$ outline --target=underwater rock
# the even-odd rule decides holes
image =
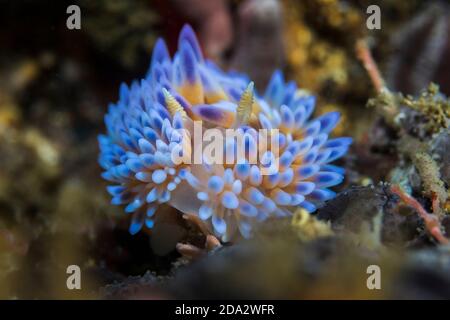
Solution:
[[[337,230],[344,228],[348,230],[357,232],[361,227],[364,222],[370,222],[372,225],[372,221],[378,214],[390,209],[395,203],[395,196],[390,194],[387,186],[381,184],[377,186],[359,187],[353,187],[343,192],[338,194],[336,198],[329,201],[321,208],[318,210],[317,217],[322,220],[331,221],[333,228]]]
[[[386,181],[388,176],[392,169],[396,167],[398,162],[398,157],[396,149],[396,140],[398,139],[396,131],[389,127],[382,119],[377,119],[372,126],[363,139],[358,143],[353,146],[350,158],[351,164],[350,168],[358,173],[358,175],[364,180],[360,181],[352,181],[356,184],[362,184],[366,179],[370,185],[370,183],[382,181]]]
[[[181,266],[175,269],[172,277],[156,277],[148,272],[143,275],[116,282],[101,289],[102,296],[109,299],[127,299],[131,297],[149,299],[169,298],[180,299],[333,299],[364,298],[368,299],[443,298],[448,299],[450,295],[448,288],[449,253],[446,247],[416,250],[404,253],[394,251],[378,254],[363,246],[357,247],[345,237],[332,237],[317,239],[306,243],[296,240],[295,233],[285,232],[274,239],[261,234],[257,240],[247,240],[233,246],[226,246],[187,265]],[[374,264],[383,269],[382,290],[366,290],[367,267]]]
[[[247,240],[235,245],[223,247],[189,264],[181,266],[174,270],[173,277],[157,278],[148,273],[140,277],[133,277],[101,289],[106,298],[125,298],[134,297],[151,298],[168,297],[176,299],[303,299],[364,298],[368,299],[405,298],[449,298],[448,284],[449,280],[448,271],[450,267],[449,262],[448,248],[414,250],[406,253],[396,252],[377,253],[363,246],[355,247],[353,241],[346,236],[321,238],[306,243],[298,240],[295,233],[285,231],[274,238],[272,232],[268,234],[260,233],[258,239]],[[382,290],[366,290],[367,267],[374,264],[383,270]]]
[[[450,99],[441,93],[439,86],[431,83],[427,88],[423,90],[416,96],[407,96],[404,98],[400,97],[399,105],[400,113],[398,116],[398,121],[403,128],[412,136],[424,140],[441,131],[450,128]]]
[[[450,151],[449,153],[450,147],[450,131],[443,131],[437,134],[437,136],[433,137],[432,141],[429,143],[431,147],[431,153],[433,157],[439,166],[440,168],[440,172],[442,180],[446,183],[447,186],[450,186]]]
[[[107,285],[103,287],[99,290],[99,295],[104,299],[110,299],[115,300],[119,299],[156,300],[172,298],[160,287],[158,278],[150,272],[146,272],[143,276],[131,276],[123,281]]]
[[[424,249],[408,253],[404,258],[404,263],[398,273],[398,276],[393,278],[393,290],[392,297],[398,299],[450,299],[450,252],[448,246],[442,246],[432,249]]]
[[[396,244],[405,245],[407,241],[412,240],[417,234],[416,230],[420,225],[420,218],[408,210],[400,215],[396,208],[398,197],[389,191],[389,185],[385,184],[380,184],[375,186],[361,187],[353,187],[338,194],[336,198],[329,201],[321,208],[318,210],[317,217],[320,219],[331,222],[332,229],[341,234],[346,234],[349,232],[357,234],[359,238],[366,246],[376,247],[382,244]]]
[[[229,247],[224,247],[207,256],[176,270],[173,278],[168,281],[169,291],[178,299],[192,298],[197,299],[297,299],[330,298],[344,295],[348,298],[359,293],[368,298],[381,295],[366,288],[366,268],[376,260],[372,253],[364,248],[356,249],[351,245],[334,237],[317,239],[306,243],[299,241],[295,234],[286,230],[275,238],[261,235],[258,239],[246,241]],[[239,264],[239,268],[234,267]]]
[[[445,144],[447,137],[441,134],[448,132],[450,124],[450,105],[449,99],[440,93],[438,85],[430,84],[428,88],[424,90],[416,97],[409,96],[405,97],[400,93],[391,92],[386,88],[381,90],[376,98],[369,100],[368,105],[374,106],[385,122],[395,133],[395,151],[399,161],[392,169],[388,177],[391,183],[399,185],[408,193],[418,197],[425,197],[422,202],[431,202],[432,211],[441,221],[448,209],[448,185],[442,180],[441,173],[444,164],[439,162],[446,158],[434,153],[436,149],[436,140],[440,144]],[[428,211],[429,204],[421,203],[421,207]]]

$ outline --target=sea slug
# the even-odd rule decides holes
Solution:
[[[323,202],[334,197],[336,193],[328,188],[340,184],[344,177],[344,169],[331,164],[346,153],[352,140],[346,137],[330,138],[330,133],[339,120],[339,113],[331,112],[314,119],[310,119],[315,106],[315,97],[300,91],[294,82],[285,82],[281,71],[275,71],[265,92],[260,94],[254,90],[253,83],[244,75],[234,72],[224,72],[211,61],[204,58],[195,35],[190,26],[184,26],[179,37],[178,50],[172,59],[164,42],[161,38],[155,45],[150,68],[144,79],[134,82],[129,86],[121,84],[119,102],[109,105],[105,120],[107,133],[99,136],[100,153],[99,162],[104,171],[101,176],[112,183],[106,188],[112,197],[112,205],[125,205],[125,212],[132,214],[130,233],[135,234],[145,225],[152,229],[155,217],[159,204],[166,203],[186,214],[197,215],[221,241],[228,241],[239,235],[250,238],[253,225],[269,218],[290,216],[296,208],[301,207],[312,213]],[[221,141],[224,154],[236,156],[232,162],[213,161],[203,137],[197,140],[195,131],[200,125],[200,129],[223,133],[234,130],[236,139]],[[184,156],[203,146],[199,161],[175,161],[174,155]],[[267,141],[261,140],[260,131],[270,132]],[[257,162],[249,161],[259,154]],[[244,153],[239,154],[239,147],[243,147]]]

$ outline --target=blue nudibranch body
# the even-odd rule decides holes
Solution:
[[[222,241],[229,241],[236,233],[249,238],[254,224],[272,217],[288,217],[299,206],[313,213],[317,206],[336,195],[330,188],[342,182],[344,170],[330,163],[344,155],[351,143],[351,138],[343,137],[330,139],[329,134],[338,122],[340,114],[332,112],[310,120],[315,106],[315,98],[299,91],[294,82],[284,83],[282,72],[275,72],[264,94],[260,95],[253,90],[253,84],[246,76],[232,72],[226,73],[210,61],[204,58],[194,32],[189,26],[184,26],[179,38],[178,49],[172,60],[163,39],[158,40],[155,46],[149,70],[145,78],[130,85],[121,84],[119,101],[109,106],[105,119],[107,134],[99,136],[100,153],[99,162],[104,171],[101,176],[112,183],[106,188],[112,197],[112,204],[125,206],[125,212],[132,214],[130,233],[135,234],[145,225],[149,228],[153,227],[155,215],[160,204],[167,203],[184,213],[198,216]],[[244,161],[228,164],[211,164],[207,162],[200,164],[178,163],[171,156],[175,150],[192,150],[197,142],[192,137],[193,121],[202,121],[202,127],[223,130],[233,128],[243,136],[247,154],[258,152],[259,142],[255,132],[261,129],[278,129],[279,154],[266,152],[264,156],[269,164],[278,161],[277,171],[267,175],[262,174],[262,165]],[[227,143],[223,149],[236,150],[236,146]]]

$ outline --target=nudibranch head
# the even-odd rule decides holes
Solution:
[[[339,114],[335,111],[310,120],[315,106],[315,98],[300,91],[294,82],[285,83],[281,72],[276,70],[263,96],[257,93],[252,82],[244,75],[232,72],[226,73],[203,56],[193,30],[185,25],[179,37],[178,50],[172,59],[163,40],[158,40],[155,46],[149,70],[145,78],[128,86],[122,84],[118,103],[110,105],[105,119],[107,134],[99,136],[100,152],[99,162],[104,170],[103,178],[112,182],[107,191],[112,195],[112,204],[125,205],[125,211],[133,214],[130,232],[135,234],[144,224],[151,229],[158,204],[166,203],[187,214],[194,214],[211,227],[211,231],[225,241],[229,241],[236,233],[249,238],[254,224],[272,217],[289,217],[296,208],[301,207],[313,213],[317,206],[336,195],[330,188],[342,182],[345,170],[330,163],[346,154],[352,138],[328,138],[339,119]],[[232,161],[221,161],[202,151],[206,141],[196,141],[195,127],[199,122],[201,129],[212,130],[219,134],[234,130],[234,139],[221,139],[221,153],[232,156]],[[175,161],[174,156],[189,154],[200,146],[200,162]],[[267,141],[260,135],[262,131],[269,132]],[[259,157],[258,161],[250,161]]]

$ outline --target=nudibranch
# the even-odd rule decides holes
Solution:
[[[339,120],[338,112],[332,112],[310,120],[315,106],[315,98],[298,89],[294,82],[285,82],[280,71],[275,72],[265,92],[261,95],[256,92],[252,82],[244,75],[234,72],[224,72],[211,61],[204,58],[194,32],[190,26],[184,26],[179,37],[178,50],[172,59],[162,38],[156,42],[149,71],[141,81],[135,81],[129,86],[121,84],[118,102],[109,106],[105,119],[107,134],[99,136],[100,153],[99,162],[104,171],[101,176],[112,183],[106,188],[112,197],[112,205],[125,205],[125,212],[132,214],[130,233],[135,234],[145,225],[152,229],[158,206],[164,202],[185,214],[196,215],[221,241],[229,241],[235,236],[251,237],[252,226],[269,218],[286,217],[300,207],[311,213],[325,201],[336,196],[330,188],[341,183],[344,177],[344,169],[330,163],[346,154],[352,140],[347,137],[330,138],[329,135]],[[205,129],[215,129],[222,132],[232,129],[243,139],[223,142],[224,152],[234,153],[235,162],[210,162],[204,153],[201,162],[175,161],[173,155],[189,153],[205,141],[196,141],[194,129],[196,123]],[[262,146],[271,147],[276,144],[278,152],[264,151],[259,162],[252,162],[248,158],[260,153]],[[270,136],[269,142],[263,142],[258,133],[262,130],[278,133]],[[236,155],[240,143],[245,154]]]

